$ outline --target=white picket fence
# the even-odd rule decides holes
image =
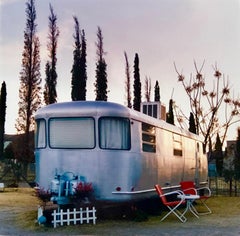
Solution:
[[[85,223],[90,223],[91,220],[93,224],[96,224],[96,220],[97,218],[95,212],[96,214],[96,210],[94,206],[91,210],[87,206],[86,209],[80,208],[80,209],[78,212],[75,208],[72,210],[67,209],[67,211],[63,211],[63,209],[56,211],[58,210],[54,210],[52,214],[53,218],[53,220],[52,222],[55,229],[57,226],[57,224],[60,224],[62,227],[65,222],[69,226],[71,222],[72,223],[75,225],[78,223],[82,224]]]

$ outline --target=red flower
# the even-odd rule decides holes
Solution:
[[[76,190],[76,194],[88,193],[93,191],[92,183],[89,183],[79,182],[76,187],[75,190]]]

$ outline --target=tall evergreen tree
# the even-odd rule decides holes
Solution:
[[[56,67],[57,59],[56,55],[57,49],[57,40],[59,36],[59,30],[57,26],[57,18],[56,14],[54,14],[53,8],[50,3],[49,8],[50,6],[50,16],[48,17],[49,21],[49,32],[48,37],[49,41],[47,45],[47,47],[49,54],[50,59],[51,60],[46,63],[46,75],[44,97],[45,104],[49,104],[56,103],[57,101],[57,91],[56,93],[57,77]]]
[[[7,83],[3,82],[1,87],[0,100],[0,160],[3,156],[4,148],[4,142],[5,126],[6,108],[6,99],[7,95],[6,88],[6,84]]]
[[[169,104],[169,110],[167,114],[166,121],[166,122],[171,124],[174,125],[174,120],[173,105],[173,101],[174,100],[170,99]]]
[[[34,128],[34,122],[33,115],[38,108],[40,107],[41,103],[41,96],[40,92],[41,88],[40,61],[40,54],[39,50],[40,46],[39,39],[36,34],[36,15],[35,4],[34,0],[29,0],[26,4],[26,28],[24,32],[24,49],[22,55],[22,69],[20,73],[19,106],[18,116],[16,124],[16,128],[19,133],[24,133],[21,146],[21,150],[22,151],[18,150],[18,158],[26,164],[29,162],[33,161],[34,156],[33,154],[33,150],[30,150],[30,133]]]
[[[44,88],[44,93],[43,91],[44,97],[44,101],[46,105],[50,104],[50,89],[51,83],[50,85],[51,81],[51,68],[50,63],[48,60],[45,66],[45,77],[46,75],[45,82],[46,82]]]
[[[219,134],[217,134],[216,138],[215,149],[213,153],[214,157],[216,161],[216,165],[217,173],[220,175],[218,176],[222,176],[223,168],[223,158],[222,145],[221,140],[219,136]]]
[[[190,111],[189,124],[189,131],[195,134],[196,134],[196,127],[193,113],[191,112]]]
[[[125,51],[124,53],[126,65],[125,73],[126,75],[125,89],[126,89],[127,105],[127,107],[132,108],[131,99],[131,86],[130,75],[130,71],[128,59],[127,54]]]
[[[108,85],[107,84],[107,73],[106,71],[107,65],[103,56],[104,56],[105,53],[103,49],[103,39],[102,32],[100,27],[98,27],[97,36],[97,40],[96,44],[97,48],[97,54],[96,73],[96,81],[94,85],[95,85],[96,101],[100,100],[105,101],[107,101],[108,96],[107,95],[108,91],[107,90]]]
[[[139,58],[137,53],[135,54],[134,65],[134,93],[133,106],[134,110],[140,111],[141,101],[141,83],[140,79],[139,64]]]
[[[80,100],[86,100],[86,91],[87,73],[87,65],[86,58],[87,54],[86,53],[86,49],[87,45],[86,44],[85,32],[86,31],[82,30],[81,37],[81,49],[80,66]]]
[[[236,146],[235,155],[234,166],[235,178],[236,180],[240,180],[240,126],[238,129],[238,134],[236,142]]]
[[[75,23],[75,34],[73,35],[75,42],[75,48],[73,52],[73,66],[71,71],[72,75],[72,91],[71,93],[72,101],[80,100],[80,72],[81,50],[80,28],[79,24],[78,19],[75,15],[73,18]]]
[[[73,101],[82,100],[86,100],[86,83],[87,79],[86,60],[86,43],[85,34],[84,30],[80,30],[79,22],[76,16],[74,16],[75,28],[75,34],[73,35],[75,42],[75,48],[73,54],[73,66],[71,71],[72,75],[72,89],[71,96]]]
[[[155,90],[154,97],[154,101],[157,101],[155,102],[160,101],[160,89],[158,81],[157,80],[154,88],[155,89],[154,92]]]

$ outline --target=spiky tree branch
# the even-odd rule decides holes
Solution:
[[[178,71],[176,66],[174,62],[176,72],[178,76],[178,81],[182,84],[185,91],[189,99],[191,111],[193,113],[196,124],[196,129],[197,133],[202,135],[204,138],[205,147],[208,143],[218,132],[220,134],[222,129],[224,134],[220,137],[222,143],[225,141],[228,128],[235,122],[234,119],[239,117],[239,110],[240,104],[239,99],[231,99],[230,94],[229,84],[216,65],[213,67],[214,71],[214,77],[215,77],[213,89],[209,91],[206,87],[205,80],[202,74],[202,70],[204,65],[204,61],[199,70],[196,63],[194,60],[194,65],[196,73],[194,78],[191,74],[189,81],[187,82],[184,75]],[[225,108],[225,120],[221,125],[219,117],[222,116],[222,112]],[[227,111],[229,107],[231,110]]]

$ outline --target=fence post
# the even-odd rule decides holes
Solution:
[[[74,225],[76,225],[76,208],[74,208],[73,211]]]
[[[53,218],[54,228],[56,228],[56,210],[54,210],[53,213]]]
[[[95,213],[96,213],[95,207],[92,208],[94,209],[92,209],[94,214],[92,215],[94,216],[93,219],[93,224],[96,224],[96,217]]]
[[[83,221],[83,211],[81,207],[80,209],[80,222],[82,225]]]
[[[63,225],[63,209],[61,209],[60,214],[60,223],[62,227]]]
[[[89,224],[89,208],[87,206],[86,211],[87,224],[88,222]]]
[[[67,211],[67,225],[70,225],[70,212],[68,208]]]

